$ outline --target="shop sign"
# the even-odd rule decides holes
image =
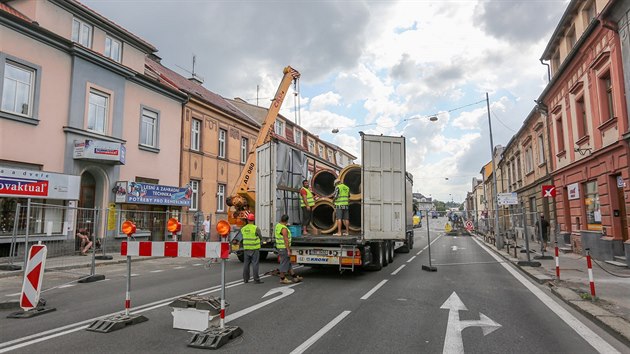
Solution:
[[[80,177],[76,176],[35,170],[26,170],[0,166],[0,197],[34,198],[43,199],[75,200],[79,200],[80,181]]]
[[[517,193],[498,193],[497,196],[497,204],[500,205],[517,205],[518,203],[518,198]]]
[[[83,141],[75,141],[74,143],[73,158],[80,160],[93,160],[103,162],[111,162],[115,164],[125,164],[126,153],[126,149],[124,145],[120,143],[102,141],[87,139]]]
[[[567,186],[568,194],[568,199],[571,200],[579,199],[580,198],[579,187],[579,183],[572,183],[574,184],[570,184]]]
[[[189,207],[191,204],[192,189],[188,184],[184,187],[178,187],[136,182],[129,182],[124,181],[118,182],[114,188],[116,203],[142,204],[163,205],[185,206]]]

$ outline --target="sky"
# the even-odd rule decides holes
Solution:
[[[491,160],[491,151],[486,93],[488,97],[494,145],[506,145],[522,125],[547,83],[547,69],[539,59],[568,4],[568,0],[419,1],[316,0],[80,0],[86,5],[155,46],[163,64],[185,76],[190,76],[193,54],[196,58],[195,73],[204,79],[204,87],[226,98],[240,98],[267,108],[281,80],[283,67],[290,65],[301,73],[298,96],[288,94],[281,111],[282,116],[296,120],[307,130],[355,155],[360,157],[360,133],[406,136],[407,171],[414,175],[414,191],[442,201],[463,202],[472,185],[473,176],[479,178],[481,167]]]

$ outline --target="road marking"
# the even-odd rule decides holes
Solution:
[[[12,297],[21,295],[21,292],[19,292],[17,293],[10,294],[4,295],[7,297]]]
[[[367,293],[359,299],[364,300],[368,299],[374,292],[375,292],[381,287],[389,280],[386,279],[384,280],[383,280],[379,283]]]
[[[174,268],[172,269],[183,269],[186,267],[182,266],[179,266]]]
[[[149,271],[152,273],[159,273],[164,271],[165,270],[158,269],[156,270]]]
[[[501,325],[495,322],[488,317],[479,312],[480,320],[460,320],[459,315],[459,311],[468,311],[467,307],[466,307],[454,291],[449,298],[444,302],[440,308],[449,310],[449,318],[448,318],[446,334],[444,342],[443,353],[464,353],[463,341],[462,336],[462,332],[465,328],[474,326],[481,327],[484,336],[488,335],[500,327]]]
[[[395,275],[401,270],[405,267],[405,265],[401,265],[400,267],[393,272],[392,271],[391,275]]]
[[[407,263],[409,263],[414,260],[417,256],[412,256],[408,261],[407,259]]]
[[[289,354],[301,354],[311,346],[324,335],[351,313],[352,312],[346,310],[339,315],[325,326],[317,332],[306,341],[298,347]]]
[[[523,276],[513,267],[501,262],[501,258],[475,238],[472,238],[476,243],[496,260],[521,283],[537,297],[544,304],[550,309],[571,328],[596,350],[601,353],[620,353],[603,339],[557,303],[541,290]]]
[[[139,274],[133,273],[132,272],[131,277],[136,277],[141,275]]]
[[[418,252],[417,253],[416,255],[419,255],[428,248],[428,245],[426,246]],[[436,242],[436,241],[442,237],[442,235],[439,236],[432,241],[431,240],[431,245]]]
[[[200,263],[196,263],[192,265],[196,267],[198,266],[202,266],[204,264]]]
[[[67,288],[72,287],[77,285],[75,284],[64,284],[66,285],[61,285],[56,288],[62,289],[60,288]]]
[[[297,285],[300,283],[286,286],[275,288],[268,291],[262,298],[272,295],[276,293],[280,293],[281,295],[267,300],[234,313],[229,315],[225,317],[225,323],[231,321],[248,314],[258,309],[277,301],[294,293],[295,291],[292,287]]]

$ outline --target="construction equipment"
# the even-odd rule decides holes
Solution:
[[[248,155],[245,167],[241,172],[236,189],[230,197],[226,198],[226,204],[234,209],[229,210],[228,215],[228,222],[233,225],[242,226],[244,223],[243,219],[247,217],[247,214],[254,212],[255,204],[255,191],[250,188],[250,182],[255,179],[256,167],[256,149],[269,141],[270,133],[274,126],[278,114],[288,90],[292,81],[297,88],[297,81],[300,77],[300,73],[288,65],[283,71],[284,75],[270,106],[255,143],[248,153]]]

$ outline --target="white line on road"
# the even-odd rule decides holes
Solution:
[[[21,295],[21,292],[19,292],[17,293],[10,294],[4,295],[7,297],[12,297]]]
[[[182,266],[179,266],[174,268],[172,269],[183,269],[186,267]]]
[[[400,267],[393,272],[392,271],[391,275],[395,275],[401,270],[405,267],[405,265],[401,265]]]
[[[149,271],[152,273],[159,273],[164,271],[165,270],[158,269],[156,270]]]
[[[528,280],[515,269],[506,263],[502,263],[502,259],[475,238],[472,238],[475,242],[495,259],[520,282],[537,297],[544,304],[548,307],[571,328],[596,350],[601,353],[619,353],[618,351],[569,312],[557,303],[541,290]]]
[[[346,310],[339,315],[302,344],[291,352],[290,354],[301,354],[311,346],[324,335],[340,322],[348,315],[352,312]]]
[[[408,261],[407,259],[407,263],[409,263],[414,260],[417,256],[412,256]]]
[[[64,284],[66,285],[61,285],[56,288],[62,289],[60,288],[67,288],[76,286],[76,284]]]
[[[384,280],[383,280],[373,288],[370,291],[360,298],[361,300],[365,300],[367,299],[375,292],[381,287],[389,280],[386,279]]]
[[[198,266],[202,266],[204,264],[200,263],[196,263],[192,265],[196,267]]]
[[[428,248],[428,245],[426,246],[418,252],[417,253],[416,255],[419,255]],[[431,240],[431,245],[436,242],[436,241],[442,237],[442,235],[439,236],[432,241]]]

